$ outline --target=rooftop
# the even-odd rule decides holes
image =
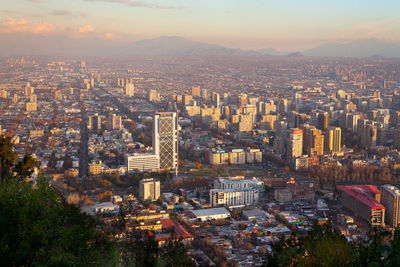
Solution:
[[[367,206],[373,209],[385,209],[385,207],[376,201],[376,200],[373,195],[378,194],[380,194],[380,192],[375,186],[371,185],[356,185],[354,186],[338,186],[338,189],[346,193],[362,203]]]

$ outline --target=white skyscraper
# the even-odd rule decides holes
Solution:
[[[154,115],[153,126],[153,148],[154,154],[159,154],[160,164],[160,169],[173,169],[177,170],[178,166],[178,127],[177,114],[173,112],[161,112]]]

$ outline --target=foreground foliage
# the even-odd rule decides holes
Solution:
[[[114,229],[109,229],[94,217],[82,214],[78,208],[67,203],[61,193],[51,186],[43,175],[39,175],[35,184],[28,179],[33,173],[39,162],[27,153],[20,161],[16,162],[17,154],[13,151],[11,139],[0,135],[0,159],[1,165],[0,176],[0,266],[140,266],[191,266],[192,262],[186,254],[186,248],[179,240],[170,240],[164,247],[159,248],[152,235],[144,235],[140,232],[136,232],[123,241],[117,242],[111,239]]]
[[[372,229],[368,234],[366,238],[352,242],[348,241],[340,232],[334,229],[331,224],[319,225],[315,223],[310,231],[305,236],[300,237],[293,233],[289,239],[282,239],[276,244],[272,245],[273,253],[268,255],[266,266],[399,266],[400,260],[400,229],[396,229],[392,232],[376,229]]]

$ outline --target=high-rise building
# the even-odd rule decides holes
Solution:
[[[140,181],[139,189],[139,193],[140,197],[143,201],[145,200],[156,201],[160,196],[160,181],[157,180],[153,178],[148,178]]]
[[[37,111],[37,103],[33,103],[30,102],[26,103],[26,111],[29,112],[33,112]]]
[[[200,97],[201,95],[201,91],[200,86],[193,86],[192,89],[192,96],[195,97]]]
[[[384,185],[381,189],[381,204],[385,206],[385,223],[391,226],[392,227],[396,227],[399,225],[400,221],[400,191],[397,187],[390,185]]]
[[[205,88],[201,89],[201,98],[205,100],[208,99],[208,93],[207,89],[203,89]]]
[[[301,129],[295,128],[291,128],[289,131],[288,145],[287,148],[287,158],[290,160],[296,157],[300,157],[302,155],[303,149],[303,130]]]
[[[250,113],[248,114],[240,114],[239,117],[239,121],[237,126],[237,130],[241,132],[248,132],[253,130],[253,118],[254,116]]]
[[[96,113],[95,115],[91,116],[89,116],[88,121],[88,129],[91,129],[93,132],[98,133],[101,129],[102,127],[101,116],[100,116]]]
[[[341,148],[341,128],[337,127],[329,127],[325,132],[325,146],[324,144],[325,151],[329,152],[332,151],[336,152],[340,152]]]
[[[29,82],[28,82],[26,87],[25,88],[25,96],[29,97],[30,96],[33,94],[34,94],[34,88],[32,87],[31,86]]]
[[[128,83],[130,82],[126,83],[125,88],[125,94],[130,97],[133,97],[134,95],[134,84],[132,83]]]
[[[37,103],[37,95],[33,94],[31,95],[30,96],[30,102],[33,103]]]
[[[158,91],[154,90],[150,90],[148,94],[148,100],[151,102],[156,102],[160,101],[160,93],[159,95]]]
[[[324,135],[320,134],[316,134],[318,135],[313,135],[312,147],[310,153],[310,155],[319,156],[323,155],[324,151]]]
[[[220,95],[217,93],[216,92],[212,92],[212,101],[214,106],[218,108],[220,107]]]
[[[318,115],[317,128],[321,130],[326,130],[329,126],[329,113],[327,112],[323,112],[325,113],[319,113]]]
[[[177,171],[178,165],[178,118],[176,112],[161,112],[155,114],[153,121],[153,148],[154,154],[159,154],[160,164],[160,169],[173,169]]]
[[[123,128],[122,121],[122,117],[114,114],[112,114],[108,121],[108,129],[112,130],[116,129],[120,129]]]

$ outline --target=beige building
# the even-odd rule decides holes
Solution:
[[[33,112],[37,111],[37,103],[28,102],[27,104],[26,102],[26,111],[29,112]]]
[[[385,214],[385,223],[391,226],[392,227],[396,227],[399,225],[400,221],[400,191],[397,187],[390,185],[384,185],[381,189],[381,204],[385,206],[386,209]]]
[[[195,97],[200,97],[201,95],[201,91],[200,86],[193,86],[192,89],[192,96]]]
[[[291,160],[292,159],[296,157],[300,157],[302,155],[303,151],[303,130],[301,129],[295,128],[291,128],[289,131],[289,135],[287,147],[287,158]]]
[[[158,199],[160,196],[160,181],[157,180],[153,178],[147,178],[149,179],[144,179],[140,181],[139,190],[140,197],[143,201],[146,200],[154,201]]]
[[[95,162],[89,163],[89,174],[92,175],[98,175],[102,173],[102,164],[100,160],[99,162]]]
[[[132,83],[126,83],[125,88],[125,94],[130,97],[133,97],[134,95],[134,84]]]

